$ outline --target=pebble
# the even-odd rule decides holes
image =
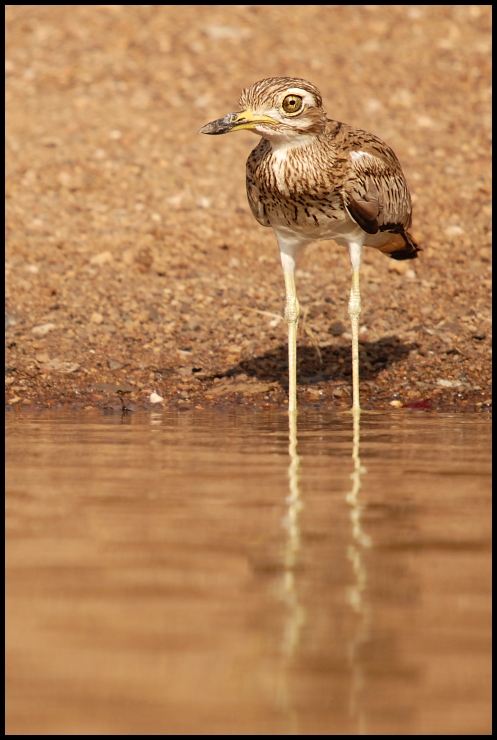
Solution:
[[[440,378],[436,381],[437,385],[447,388],[451,388],[458,385],[458,381],[453,381],[446,379]]]
[[[447,237],[452,240],[458,237],[463,235],[465,232],[461,226],[457,225],[450,225],[444,229],[444,232]]]
[[[340,321],[335,321],[329,325],[328,332],[334,336],[341,336],[347,329],[344,323]]]
[[[395,260],[391,259],[389,262],[388,267],[389,272],[396,272],[401,275],[405,275],[410,269],[412,269],[410,265],[408,260],[403,261]]]
[[[116,371],[121,369],[125,366],[124,365],[123,363],[116,360],[110,359],[108,359],[107,362],[108,366],[111,371]]]
[[[56,324],[52,323],[47,323],[45,324],[39,325],[32,328],[31,332],[37,336],[44,336],[48,334],[48,333],[56,328]]]
[[[76,372],[80,367],[80,363],[72,363],[68,361],[64,361],[57,358],[52,359],[47,362],[43,362],[40,369],[43,373],[47,373],[54,372],[62,374],[70,374]]]
[[[110,251],[106,250],[90,258],[90,264],[96,266],[101,266],[105,264],[113,261],[113,256]]]
[[[149,397],[150,402],[156,404],[156,403],[160,403],[164,400],[161,396],[154,392],[152,392]]]

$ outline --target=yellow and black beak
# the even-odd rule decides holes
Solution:
[[[218,135],[240,130],[252,130],[260,123],[267,123],[276,124],[275,120],[267,116],[260,114],[254,114],[251,110],[247,110],[228,114],[223,118],[217,120],[207,124],[200,129],[199,133],[214,135]]]

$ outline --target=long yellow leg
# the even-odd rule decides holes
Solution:
[[[296,380],[297,376],[297,335],[299,312],[299,305],[296,293],[294,270],[294,264],[283,264],[286,293],[286,299],[284,317],[288,324],[288,361],[289,383],[289,396],[288,401],[289,412],[296,412],[297,408]]]
[[[361,311],[361,303],[359,274],[361,254],[361,246],[354,243],[349,245],[350,254],[352,266],[352,280],[348,310],[351,321],[352,339],[352,360],[353,412],[360,412],[359,382],[359,319]]]

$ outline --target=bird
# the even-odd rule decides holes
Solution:
[[[348,308],[351,323],[352,359],[353,412],[360,414],[359,372],[359,322],[361,303],[359,275],[363,247],[374,247],[395,260],[415,259],[421,249],[409,232],[412,219],[412,206],[410,192],[399,161],[390,147],[375,135],[327,117],[319,89],[305,79],[294,77],[274,77],[261,80],[243,90],[239,100],[240,109],[203,126],[198,133],[217,135],[243,130],[251,131],[262,138],[250,154],[246,166],[246,184],[249,207],[259,224],[273,229],[279,248],[286,293],[284,315],[288,328],[289,413],[297,413],[297,335],[299,308],[295,280],[296,258],[303,247],[315,240],[333,240],[340,246],[347,246],[350,255],[352,277]]]

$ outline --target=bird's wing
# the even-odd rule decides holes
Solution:
[[[398,229],[407,229],[411,222],[411,200],[405,179],[395,154],[385,144],[375,137],[368,135],[371,141],[354,142],[348,152],[349,159],[348,174],[345,179],[343,194],[345,205],[351,216],[366,233],[374,234],[380,231],[394,231]]]
[[[259,186],[261,181],[260,170],[263,165],[264,158],[269,155],[271,147],[267,140],[262,139],[249,156],[246,167],[246,185],[248,202],[255,219],[262,225],[267,227],[271,226],[264,204],[265,199],[264,194]]]

